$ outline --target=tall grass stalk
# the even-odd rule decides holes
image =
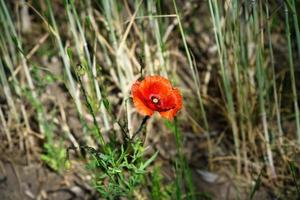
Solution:
[[[24,62],[20,64],[20,58],[24,60],[23,50],[22,50],[20,38],[18,37],[8,9],[2,0],[0,2],[0,21],[1,25],[0,31],[4,34],[0,34],[0,57],[1,55],[0,64],[0,77],[4,92],[5,97],[8,105],[9,105],[9,112],[4,114],[1,107],[1,120],[3,127],[5,133],[8,141],[9,148],[12,149],[13,147],[12,138],[16,136],[11,134],[10,128],[16,124],[20,123],[20,119],[27,119],[26,113],[22,113],[18,112],[18,108],[22,108],[25,107],[23,99],[22,100],[23,94],[22,89],[26,88],[28,84],[21,85],[18,79],[18,74],[22,73],[23,69],[27,67],[27,65],[24,66]],[[26,150],[30,148],[27,144],[27,133],[30,129],[30,127],[27,128],[27,131],[23,131],[19,130],[19,126],[16,126],[19,137],[25,138],[24,142],[26,146]],[[23,149],[23,140],[20,140],[19,143],[20,148]],[[8,120],[5,119],[5,114],[8,114]],[[38,112],[38,117],[41,118],[42,117]],[[39,125],[39,126],[43,132],[43,128]],[[29,80],[31,78],[29,75]],[[27,78],[28,81],[28,75]]]
[[[183,148],[182,138],[182,134],[178,126],[178,122],[177,118],[175,118],[173,123],[168,122],[167,124],[168,128],[170,128],[173,133],[175,137],[177,154],[178,154],[178,158],[175,161],[176,181],[175,179],[176,189],[176,199],[183,199],[183,194],[185,194],[187,200],[188,199],[195,200],[196,198],[194,185],[191,174],[190,169],[184,155]],[[186,187],[187,192],[184,192],[184,191]]]
[[[47,121],[46,116],[45,108],[40,99],[39,98],[39,92],[36,87],[34,83],[36,78],[32,74],[33,69],[29,67],[27,58],[26,53],[23,48],[21,37],[18,35],[8,10],[3,1],[0,1],[2,10],[1,21],[7,29],[7,33],[11,35],[6,35],[6,39],[10,45],[10,51],[16,53],[10,55],[7,50],[6,53],[5,60],[9,62],[6,64],[13,64],[9,68],[13,77],[12,80],[14,80],[13,84],[18,84],[15,92],[19,95],[20,101],[19,107],[22,111],[23,119],[25,122],[26,129],[23,133],[21,130],[17,130],[21,138],[24,137],[25,141],[24,141],[28,153],[30,146],[27,139],[28,133],[31,129],[28,122],[28,118],[23,105],[23,100],[26,99],[32,107],[36,113],[37,117],[37,124],[41,133],[45,138],[44,148],[46,149],[46,154],[42,155],[42,159],[46,159],[48,164],[55,169],[59,170],[62,163],[60,158],[65,159],[58,156],[56,152],[65,152],[61,147],[57,148],[53,140],[53,134],[52,123]],[[15,70],[20,70],[13,68],[17,66],[24,73],[26,82],[21,86],[21,81],[19,82],[16,77],[14,77]],[[7,74],[2,70],[2,80]],[[20,149],[24,148],[22,142],[20,142]],[[1,60],[2,68],[3,70],[3,64]]]
[[[298,51],[298,57],[300,60],[300,35],[299,24],[297,12],[296,4],[295,0],[292,0],[290,1],[291,5],[291,10],[293,18],[294,26],[296,36],[296,40]],[[289,2],[288,0],[286,1]],[[299,5],[299,2],[298,3]],[[299,8],[298,9],[299,11]]]
[[[7,78],[5,74],[4,67],[4,66],[1,59],[0,61],[0,77],[4,92],[7,102],[11,111],[12,116],[18,121],[18,113],[15,104],[15,100],[14,102],[12,94]]]
[[[134,13],[131,17],[129,23],[123,31],[123,26],[124,21],[121,21],[118,10],[119,2],[114,0],[112,1],[104,1],[100,2],[103,6],[105,19],[108,26],[109,35],[108,36],[114,53],[111,65],[112,66],[108,66],[113,74],[114,74],[116,79],[115,82],[119,87],[122,93],[123,100],[122,105],[126,105],[127,127],[132,137],[132,122],[131,118],[132,112],[132,108],[128,101],[129,95],[129,90],[128,85],[131,85],[134,79],[134,73],[133,75],[134,67],[133,60],[134,60],[133,56],[128,53],[127,38],[133,26],[137,12],[142,2],[140,1],[137,5],[136,9]]]
[[[7,35],[9,41],[12,41],[11,45],[14,45],[9,48],[13,49],[14,47],[18,50],[14,50],[11,52],[15,52],[17,53],[14,55],[18,55],[21,61],[21,65],[23,68],[28,85],[32,92],[35,97],[37,96],[35,90],[35,89],[30,73],[24,53],[21,41],[15,29],[14,23],[13,23],[8,10],[6,6],[2,0],[1,0],[1,4],[3,11],[4,18],[0,20],[3,20],[3,22],[6,22],[9,34],[11,34],[12,35]]]
[[[233,1],[231,5],[227,9],[228,14],[227,15],[227,23],[224,25],[228,27],[227,33],[228,37],[232,44],[232,60],[233,70],[232,70],[234,81],[236,82],[235,86],[231,86],[237,91],[235,96],[236,100],[236,109],[239,116],[237,120],[241,135],[241,140],[242,144],[240,148],[241,148],[243,156],[243,160],[247,160],[247,140],[246,135],[247,123],[246,125],[247,117],[247,110],[248,105],[245,101],[247,93],[245,89],[247,86],[244,80],[243,81],[244,66],[247,61],[243,60],[243,54],[247,54],[246,49],[244,42],[244,37],[242,36],[242,32],[243,26],[239,25],[242,23],[239,16],[238,7],[239,5],[237,1]],[[244,166],[244,172],[248,174],[248,163],[246,162]]]
[[[15,99],[12,94],[13,93],[12,88],[18,96],[21,94],[21,90],[19,86],[18,81],[15,76],[13,66],[17,64],[17,55],[15,48],[15,44],[11,33],[14,29],[9,13],[6,6],[2,0],[1,0],[0,5],[0,19],[2,23],[1,32],[5,34],[0,34],[0,48],[1,52],[0,57],[1,55],[0,64],[0,73],[1,73],[0,77],[6,99],[11,111],[13,117],[18,123],[19,117],[17,110],[16,111]],[[5,72],[5,67],[7,67],[12,77],[8,78]],[[9,82],[9,78],[11,81]],[[15,34],[15,32],[12,33]]]
[[[252,35],[251,31],[252,29],[249,23],[250,16],[249,7],[250,2],[246,1],[244,7],[245,9],[243,13],[241,13],[237,10],[242,6],[237,2],[235,7],[236,11],[236,19],[240,26],[236,26],[236,29],[239,29],[239,37],[239,44],[231,47],[233,51],[237,51],[238,56],[234,58],[238,60],[238,64],[239,76],[238,75],[239,81],[243,86],[235,86],[240,88],[240,93],[236,92],[236,98],[240,99],[237,103],[239,122],[241,129],[242,143],[243,159],[249,159],[249,149],[256,151],[257,149],[253,132],[255,128],[255,124],[253,124],[253,106],[257,103],[253,99],[253,88],[254,82],[253,68],[251,64],[251,53],[250,44],[252,40],[250,36]],[[246,162],[244,166],[245,173],[249,176],[249,163]],[[227,26],[231,27],[230,25]],[[235,41],[236,39],[232,40]]]
[[[47,21],[45,21],[47,25],[49,25],[50,30],[55,38],[58,46],[59,48],[60,55],[62,59],[64,68],[67,75],[68,81],[68,88],[72,97],[73,97],[75,104],[80,115],[84,114],[83,113],[83,111],[77,87],[73,77],[71,73],[71,67],[69,58],[63,45],[62,40],[60,36],[54,16],[51,3],[49,0],[47,0],[46,3],[47,3],[50,20],[50,21],[52,25],[48,24]]]
[[[9,148],[11,151],[13,147],[12,143],[12,139],[11,134],[7,125],[7,122],[6,122],[4,114],[1,107],[0,108],[0,120],[2,124],[3,130],[6,136],[8,143]]]
[[[289,14],[288,7],[286,3],[284,3],[285,20],[285,24],[286,36],[288,48],[288,60],[291,79],[292,93],[294,105],[294,109],[296,124],[297,130],[298,142],[300,145],[300,124],[299,109],[297,95],[296,82],[295,71],[294,67],[292,49],[291,40],[291,36],[289,21]]]
[[[7,54],[5,57],[8,62],[9,60],[8,64],[12,64],[13,65],[8,67],[11,71],[11,73],[14,74],[14,70],[12,66],[17,66],[16,65],[18,60],[20,63],[19,67],[20,66],[23,71],[24,71],[27,84],[30,91],[29,91],[33,97],[37,100],[38,98],[37,92],[36,92],[27,62],[24,50],[23,49],[21,40],[16,31],[15,26],[13,22],[9,13],[9,11],[3,1],[3,0],[0,1],[2,11],[1,20],[6,28],[6,39],[11,46],[9,47],[11,52],[9,53],[16,53],[11,55]],[[38,119],[41,121],[45,121],[45,119],[42,113],[38,112],[37,113]],[[20,89],[18,84],[16,87],[15,85],[16,93],[21,96],[21,87]],[[39,127],[42,133],[44,133],[45,129],[43,125],[39,123]],[[15,77],[12,75],[13,76],[14,84],[18,83]],[[4,78],[5,73],[3,73],[2,77]],[[3,69],[3,63],[1,68]]]
[[[275,177],[276,176],[273,158],[272,152],[270,144],[270,139],[268,127],[268,123],[266,110],[265,106],[266,106],[265,102],[267,85],[266,74],[263,64],[264,63],[263,59],[264,55],[263,54],[264,38],[263,31],[260,27],[261,23],[261,21],[259,21],[258,10],[259,9],[261,16],[259,17],[263,17],[262,10],[257,6],[256,2],[253,2],[253,15],[254,35],[258,42],[257,41],[256,48],[256,74],[258,85],[259,106],[262,123],[266,146],[267,156],[271,172],[271,176]]]
[[[80,59],[80,62],[87,65],[86,69],[88,76],[88,84],[85,84],[91,96],[95,96],[92,94],[95,94],[97,102],[100,106],[101,116],[103,120],[105,129],[108,130],[110,129],[109,121],[107,113],[102,101],[102,96],[100,87],[97,80],[96,59],[96,44],[94,41],[94,53],[92,57],[88,48],[87,41],[82,25],[75,6],[73,0],[69,3],[65,2],[67,14],[70,24],[71,31],[73,35],[75,43],[77,53]],[[77,30],[79,30],[79,34],[78,32]]]
[[[160,62],[160,66],[162,70],[162,75],[167,77],[168,76],[166,68],[166,63],[164,55],[163,44],[161,34],[161,32],[158,19],[157,18],[153,18],[152,15],[155,15],[157,11],[156,6],[154,2],[154,0],[148,0],[147,3],[149,18],[151,25],[153,28],[155,36],[157,46],[158,50],[157,54]]]
[[[227,58],[227,52],[224,41],[221,24],[221,19],[219,13],[219,9],[218,2],[215,0],[210,0],[208,1],[214,29],[215,37],[215,39],[217,46],[219,58],[221,73],[226,100],[226,106],[228,113],[228,119],[231,125],[235,147],[235,151],[237,159],[237,171],[239,175],[241,171],[241,165],[240,144],[238,131],[238,127],[236,119],[236,110],[235,112],[233,97],[231,85],[229,76],[230,76],[228,63]]]
[[[271,30],[272,18],[270,18],[269,8],[268,4],[269,4],[268,0],[265,6],[267,21],[268,19],[266,29],[268,38],[268,42],[270,55],[270,59],[272,71],[272,81],[274,100],[274,104],[276,115],[277,123],[278,133],[280,144],[281,146],[283,142],[283,133],[281,120],[280,105],[278,101],[277,86],[276,81],[275,64],[275,60],[273,50]]]
[[[194,84],[196,88],[196,91],[200,107],[200,110],[205,129],[205,133],[207,140],[208,147],[209,161],[209,168],[213,167],[211,161],[213,152],[212,149],[212,145],[210,137],[209,128],[209,127],[205,110],[202,97],[201,96],[200,89],[201,87],[199,77],[196,75],[198,75],[196,66],[194,66],[192,59],[192,58],[186,39],[185,33],[181,22],[181,18],[177,8],[176,0],[173,0],[173,4],[175,11],[176,16],[178,21],[178,24],[182,39],[185,50],[186,55],[188,60],[190,69],[192,73]]]

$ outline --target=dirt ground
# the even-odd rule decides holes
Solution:
[[[30,200],[35,199],[39,200],[48,199],[70,200],[73,199],[78,200],[101,199],[99,195],[91,185],[91,177],[84,169],[85,166],[83,162],[71,162],[71,168],[65,171],[61,174],[54,172],[50,169],[41,161],[37,159],[29,162],[24,152],[16,151],[10,151],[6,150],[2,147],[2,153],[0,157],[0,200]],[[206,171],[199,170],[200,163],[193,163],[191,168],[193,175],[193,179],[197,193],[201,194],[202,199],[215,199],[219,200],[242,199],[247,199],[247,192],[240,192],[241,188],[237,186],[235,182],[231,180],[232,178],[225,174],[218,174]],[[172,176],[170,161],[172,158],[172,151],[166,151],[173,148],[165,144],[164,141],[169,138],[163,138],[156,145],[155,149],[160,149],[161,153],[157,161],[161,166],[163,178],[167,180]],[[254,199],[261,200],[270,199],[266,189],[262,188],[256,192]],[[4,143],[0,143],[0,145],[4,145]]]
[[[58,199],[62,200],[73,199],[79,200],[98,199],[99,197],[91,187],[82,180],[82,176],[77,173],[70,171],[60,175],[52,171],[40,162],[27,163],[23,156],[20,152],[11,152],[11,154],[6,156],[2,155],[0,161],[0,200],[26,200],[35,199],[39,200],[44,199]]]

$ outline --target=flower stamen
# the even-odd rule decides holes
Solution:
[[[159,99],[155,97],[152,97],[151,99],[154,104],[158,104],[159,103]]]

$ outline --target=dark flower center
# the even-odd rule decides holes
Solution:
[[[152,95],[151,100],[154,104],[158,104],[159,102],[159,98],[158,98],[154,96],[153,97]]]

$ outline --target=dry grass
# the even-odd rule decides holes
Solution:
[[[300,136],[298,100],[299,84],[297,80],[299,73],[300,40],[296,9],[299,4],[293,0],[276,3],[264,0],[249,2],[227,1],[223,4],[215,0],[206,2],[156,1],[69,1],[64,3],[59,1],[28,1],[6,2],[0,0],[0,32],[0,74],[0,103],[1,149],[16,150],[26,153],[29,163],[41,157],[41,153],[45,155],[44,160],[53,168],[59,171],[63,170],[62,161],[66,155],[66,149],[71,145],[77,147],[83,144],[96,148],[109,141],[113,132],[118,140],[122,140],[122,130],[128,130],[131,137],[140,124],[142,117],[137,114],[130,99],[130,90],[132,83],[142,75],[159,74],[169,78],[175,86],[180,88],[184,98],[184,107],[178,117],[178,125],[182,135],[182,151],[189,164],[182,169],[210,171],[232,182],[241,198],[245,198],[243,190],[250,194],[257,180],[262,182],[262,188],[273,197],[283,198],[285,196],[294,197],[298,195],[293,171],[297,180],[300,171],[297,167],[291,172],[291,163],[299,164],[299,140]],[[175,170],[176,140],[159,116],[155,115],[148,123],[145,145],[149,148],[149,155],[159,150],[159,157],[153,166],[168,166],[165,179],[170,182],[176,182],[180,172]],[[189,180],[183,179],[186,183],[182,193],[189,192]],[[194,183],[202,181],[199,173]],[[80,156],[79,150],[74,158]],[[144,199],[136,194],[137,199]]]

